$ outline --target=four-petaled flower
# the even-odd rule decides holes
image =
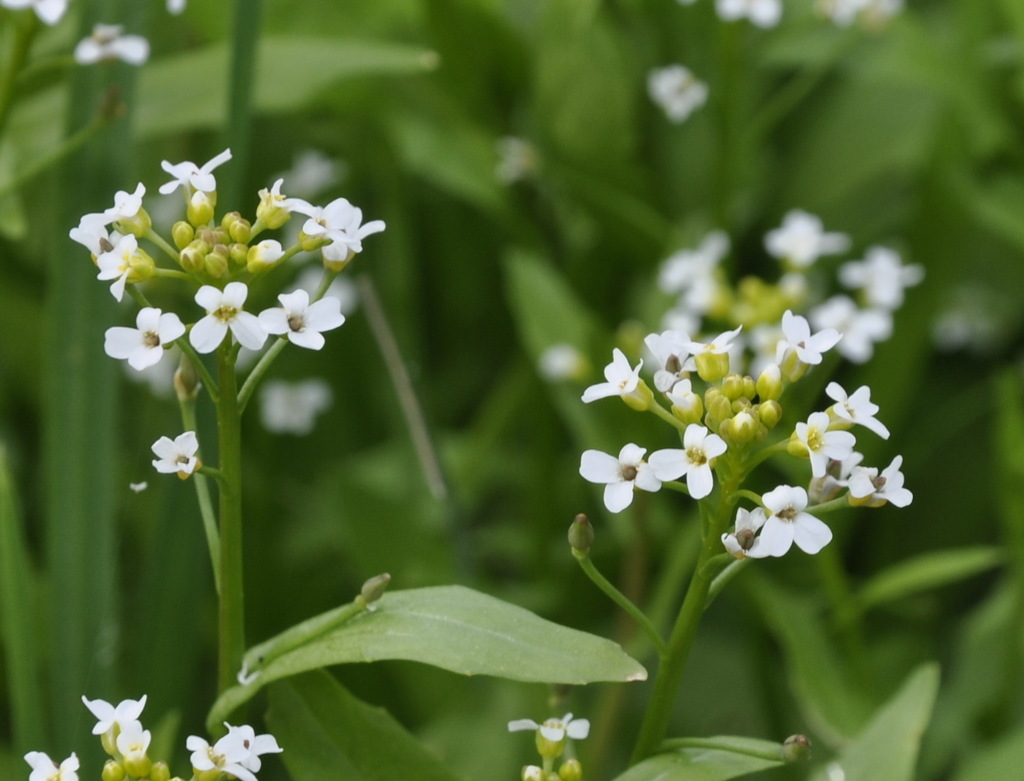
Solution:
[[[161,186],[158,191],[163,194],[168,194],[181,187],[188,191],[199,191],[207,193],[216,191],[216,180],[212,173],[214,169],[231,159],[231,152],[228,148],[199,167],[189,160],[178,164],[172,164],[167,161],[162,161],[161,166],[163,170],[175,178]]]
[[[705,83],[697,79],[689,69],[679,63],[650,71],[647,81],[648,93],[653,102],[662,108],[670,120],[675,123],[682,123],[698,108],[706,102],[709,90]]]
[[[151,462],[158,472],[167,474],[176,473],[181,479],[185,479],[201,465],[197,455],[199,446],[195,431],[187,431],[172,440],[164,435],[152,445],[152,452],[159,457]]]
[[[757,507],[749,511],[744,508],[738,508],[733,533],[723,533],[721,538],[723,545],[729,554],[738,559],[749,557],[754,558],[761,558],[767,555],[764,551],[760,542],[760,538],[756,536],[758,530],[762,528],[766,520],[766,514],[763,508]]]
[[[888,439],[890,434],[886,426],[874,417],[880,408],[870,401],[870,389],[866,386],[861,386],[850,396],[837,382],[830,382],[826,388],[826,394],[837,402],[831,409],[837,417],[849,422],[862,425],[874,432],[884,439]]]
[[[261,768],[260,754],[277,753],[282,750],[272,736],[268,734],[256,736],[253,729],[249,726],[235,727],[225,723],[228,733],[211,746],[206,740],[198,736],[188,736],[186,746],[191,751],[190,762],[197,775],[215,770],[245,781],[258,781],[254,773]]]
[[[816,554],[832,540],[832,533],[829,527],[818,518],[804,511],[808,503],[807,493],[804,488],[782,485],[761,496],[767,515],[759,539],[759,555],[770,556],[783,556],[794,543],[807,554]]]
[[[82,702],[98,721],[92,730],[93,735],[112,734],[115,727],[121,728],[128,723],[138,721],[147,700],[147,695],[143,695],[140,700],[125,699],[116,706],[102,699],[90,700],[82,695]]]
[[[900,508],[910,505],[913,498],[913,493],[903,487],[905,477],[900,471],[903,458],[898,455],[880,475],[877,468],[862,467],[857,466],[853,468],[848,481],[849,492],[856,505],[866,504],[873,507],[881,506],[888,502]]]
[[[809,455],[813,477],[819,478],[824,476],[830,460],[841,461],[850,456],[856,443],[854,435],[847,431],[829,431],[830,419],[826,412],[813,412],[806,422],[796,423],[794,438],[805,446]]]
[[[165,353],[164,348],[184,334],[186,329],[177,315],[173,313],[162,313],[160,309],[151,307],[144,307],[139,312],[136,319],[137,328],[119,327],[112,327],[106,330],[104,349],[107,355],[116,359],[127,360],[131,367],[140,371],[159,362]]]
[[[836,330],[828,327],[812,335],[807,321],[803,316],[793,314],[791,310],[786,310],[782,319],[782,328],[784,337],[777,345],[775,362],[781,365],[786,354],[792,350],[802,364],[815,365],[821,363],[823,354],[837,344],[843,336]]]
[[[838,253],[846,250],[850,243],[846,234],[825,232],[820,218],[801,210],[792,210],[785,215],[782,226],[768,232],[765,237],[765,246],[768,252],[775,257],[785,260],[796,268],[807,268],[813,264],[823,255]]]
[[[259,323],[268,334],[283,335],[290,341],[300,347],[316,350],[321,349],[325,342],[322,332],[339,327],[346,321],[340,310],[340,301],[334,298],[327,297],[310,304],[308,291],[298,289],[291,293],[279,295],[278,299],[283,307],[264,310],[259,316]]]
[[[109,250],[97,256],[97,264],[99,271],[97,278],[101,280],[113,280],[110,290],[116,300],[121,301],[134,264],[142,260],[144,256],[139,249],[136,237],[130,233],[117,239],[117,243]]]
[[[203,285],[195,295],[195,300],[208,314],[195,324],[189,334],[189,340],[198,353],[210,353],[217,349],[223,341],[229,329],[241,345],[251,350],[259,350],[263,345],[267,337],[266,331],[262,328],[256,315],[246,312],[242,309],[248,294],[248,287],[243,282],[229,282],[223,290],[209,285]]]
[[[78,781],[79,760],[74,752],[59,764],[50,759],[48,755],[42,752],[33,751],[28,753],[23,757],[32,769],[28,781]]]
[[[654,374],[654,384],[657,391],[668,392],[685,373],[695,371],[696,367],[687,347],[691,340],[687,334],[673,330],[667,330],[659,334],[653,333],[645,337],[645,344],[659,365]]]
[[[613,361],[605,367],[604,374],[607,382],[594,384],[586,388],[582,396],[582,401],[586,403],[599,399],[618,395],[624,397],[634,394],[637,390],[639,383],[639,373],[643,363],[642,359],[635,368],[630,366],[629,361],[621,350],[613,348]]]
[[[709,496],[713,488],[713,479],[710,461],[724,453],[727,448],[725,441],[716,434],[711,434],[706,427],[691,423],[685,430],[683,438],[683,449],[663,449],[652,453],[648,461],[658,481],[667,482],[685,475],[687,488],[692,498],[699,499]]]
[[[511,732],[529,730],[539,731],[544,738],[554,743],[558,743],[567,737],[579,740],[588,737],[590,725],[589,720],[583,719],[573,719],[573,713],[567,713],[560,719],[551,718],[539,724],[531,719],[521,719],[508,722],[508,730]]]
[[[105,60],[120,60],[133,65],[142,65],[149,59],[149,43],[144,37],[137,35],[122,35],[123,27],[119,25],[96,24],[91,35],[81,40],[75,47],[74,58],[77,63],[83,65],[93,64]]]
[[[292,211],[305,215],[309,218],[303,226],[302,230],[308,237],[329,239],[330,243],[321,248],[325,261],[340,262],[346,261],[351,255],[362,251],[361,240],[367,236],[385,230],[385,222],[376,219],[362,225],[362,211],[344,198],[336,199],[324,207],[318,207],[300,199],[296,198],[288,201]]]
[[[617,457],[595,450],[587,450],[582,454],[579,471],[580,475],[590,482],[606,485],[604,493],[604,503],[610,512],[617,513],[629,506],[632,501],[634,487],[651,492],[658,491],[661,487],[661,482],[655,475],[650,465],[642,459],[647,450],[631,443],[624,446]]]

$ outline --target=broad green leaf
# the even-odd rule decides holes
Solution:
[[[383,709],[371,706],[355,697],[327,673],[319,670],[276,683],[270,688],[270,707],[267,717],[269,728],[285,750],[280,756],[294,781],[320,781],[328,777],[356,781],[457,781],[458,777],[417,741]]]
[[[936,664],[925,664],[915,670],[900,690],[877,711],[867,726],[853,742],[843,750],[834,764],[840,767],[845,781],[912,781],[915,777],[915,768],[922,736],[929,722],[939,685],[939,670]],[[828,770],[816,775],[816,781],[834,777],[834,771]]]
[[[612,641],[549,622],[522,608],[458,585],[389,592],[376,604],[374,612],[367,611],[289,651],[271,659],[253,682],[228,689],[214,705],[207,722],[215,725],[269,682],[308,671],[337,664],[395,660],[417,661],[466,675],[491,675],[515,680],[547,683],[584,684],[597,681],[630,681],[646,679],[646,670]]]
[[[1024,751],[1024,726],[1018,726],[1016,729],[987,745],[973,745],[963,768],[953,777],[953,781],[992,781],[996,779],[1011,779],[1019,777]]]
[[[1000,548],[989,546],[955,549],[926,553],[890,567],[880,573],[865,584],[856,597],[858,606],[863,610],[961,580],[989,570],[1003,563],[1006,557]]]
[[[614,781],[725,781],[784,764],[781,754],[782,746],[778,743],[750,738],[728,737],[714,737],[703,740],[692,741],[697,745],[685,747],[656,755],[636,765],[617,777]]]

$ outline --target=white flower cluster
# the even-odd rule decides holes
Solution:
[[[139,719],[147,699],[145,695],[139,700],[124,700],[115,706],[101,699],[89,700],[83,696],[82,701],[97,720],[91,734],[100,736],[104,749],[121,769],[121,774],[133,777],[147,777],[155,764],[148,755],[152,736]],[[191,764],[195,774],[206,774],[212,777],[227,774],[242,781],[258,781],[255,775],[262,766],[261,755],[282,752],[274,737],[268,734],[257,735],[250,725],[238,727],[224,724],[229,732],[211,747],[202,737],[190,736],[186,744],[191,753]],[[32,769],[28,781],[78,781],[79,760],[74,753],[59,764],[43,752],[33,751],[23,757]]]

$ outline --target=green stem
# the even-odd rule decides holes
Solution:
[[[660,655],[664,656],[668,650],[664,640],[656,628],[647,616],[609,581],[600,573],[587,553],[573,549],[573,554],[579,563],[584,572],[600,590],[634,619],[651,640]]]
[[[12,34],[12,40],[8,49],[8,57],[0,71],[0,137],[3,136],[13,103],[16,81],[25,63],[33,39],[38,28],[38,22],[34,13],[26,10],[23,14],[10,14]]]
[[[660,405],[656,403],[652,403],[648,408],[648,410],[683,433],[687,426],[681,421]]]
[[[217,405],[218,446],[223,479],[219,481],[220,559],[221,589],[219,607],[219,638],[218,691],[223,692],[235,684],[235,675],[240,665],[245,648],[244,631],[244,591],[243,587],[241,433],[234,354],[229,338],[216,350],[221,393]]]
[[[287,338],[281,337],[276,340],[261,357],[257,364],[251,371],[244,382],[238,394],[238,401],[239,413],[243,412],[255,389],[259,382],[265,374],[271,364],[288,344]]]
[[[650,702],[633,752],[631,764],[635,764],[655,752],[665,735],[690,650],[706,605],[716,568],[707,565],[720,551],[720,535],[727,525],[731,503],[725,499],[735,492],[735,487],[722,486],[722,494],[714,516],[707,520],[701,548],[693,575],[668,643],[667,652],[661,654]],[[707,513],[707,501],[700,501],[702,517]]]
[[[180,253],[159,234],[151,228],[145,233],[145,238],[156,245],[172,260],[178,264],[180,257]],[[195,282],[193,277],[179,270],[174,270],[173,276],[179,276],[191,282]],[[171,270],[161,269],[157,269],[159,275],[166,276],[172,276]]]
[[[221,594],[220,563],[220,543],[216,517],[214,510],[208,481],[206,475],[196,472],[192,477],[195,487],[205,534],[211,561],[217,593]],[[197,431],[197,421],[195,411],[195,405],[193,400],[181,400],[180,407],[184,430]]]

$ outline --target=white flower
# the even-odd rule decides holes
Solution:
[[[765,556],[782,556],[788,551],[793,543],[807,554],[815,554],[831,541],[832,533],[828,526],[819,519],[803,510],[807,507],[807,494],[803,488],[786,485],[781,485],[762,496],[762,501],[768,513],[759,538],[759,552]]]
[[[639,373],[643,363],[642,359],[635,368],[631,367],[627,358],[618,348],[613,348],[613,361],[604,368],[604,374],[606,382],[594,384],[586,388],[581,398],[583,402],[589,403],[598,399],[614,396],[624,397],[634,394],[637,390],[639,383]]]
[[[168,194],[181,187],[188,191],[199,191],[208,193],[216,191],[216,180],[212,173],[214,169],[231,159],[231,149],[226,149],[205,163],[202,167],[197,167],[192,161],[187,161],[177,164],[171,164],[167,161],[162,161],[161,166],[163,170],[175,178],[161,186],[158,191],[163,194]]]
[[[800,362],[809,365],[821,364],[822,354],[837,344],[843,336],[840,332],[831,328],[824,329],[812,335],[807,320],[802,316],[794,314],[787,309],[782,318],[782,328],[784,337],[777,345],[775,362],[781,365],[788,351],[793,350]]]
[[[746,17],[755,25],[764,28],[772,27],[778,24],[782,13],[781,0],[716,0],[716,10],[720,18],[730,21]]]
[[[147,700],[147,694],[139,700],[125,699],[116,706],[101,699],[89,700],[82,695],[82,702],[97,719],[97,723],[92,730],[92,734],[97,735],[108,733],[112,734],[115,726],[121,728],[128,723],[138,721]]]
[[[547,740],[557,743],[568,737],[578,740],[586,738],[589,733],[590,723],[585,719],[573,719],[572,713],[567,713],[560,719],[549,719],[540,724],[530,719],[521,719],[508,722],[508,730],[511,732],[529,730],[536,730]]]
[[[267,381],[260,389],[260,404],[261,422],[269,432],[305,435],[312,431],[317,417],[330,407],[333,397],[330,385],[322,379],[311,379],[292,383],[280,380]]]
[[[870,389],[866,386],[859,387],[853,394],[848,396],[845,390],[836,382],[830,382],[826,388],[826,394],[837,402],[832,408],[833,412],[840,418],[849,422],[862,425],[874,432],[884,439],[888,439],[890,434],[886,426],[873,416],[879,411],[879,407],[870,401]]]
[[[137,35],[122,35],[123,26],[119,25],[96,24],[89,37],[83,39],[75,46],[74,59],[78,64],[87,65],[107,60],[120,60],[133,65],[143,65],[149,58],[149,43],[144,37]]]
[[[722,455],[727,449],[725,441],[716,434],[711,434],[706,427],[696,424],[689,424],[683,435],[683,449],[665,449],[656,451],[649,457],[648,462],[656,478],[663,482],[675,480],[685,474],[688,492],[695,499],[701,499],[710,494],[713,488],[713,479],[710,460]]]
[[[264,310],[259,316],[259,323],[268,334],[283,335],[291,342],[297,346],[315,350],[321,349],[325,342],[322,332],[339,327],[345,322],[345,318],[340,312],[340,303],[337,299],[325,298],[310,304],[309,295],[305,290],[299,289],[291,293],[278,295],[282,307]]]
[[[0,0],[0,6],[15,10],[32,8],[39,19],[48,25],[53,26],[64,16],[68,6],[68,0]]]
[[[812,477],[819,478],[824,476],[830,460],[840,461],[850,456],[856,443],[854,435],[847,431],[829,431],[830,419],[826,412],[813,412],[806,422],[797,423],[795,427],[795,438],[806,446],[810,458]]]
[[[197,455],[199,445],[194,431],[186,431],[173,440],[165,436],[156,441],[151,448],[154,454],[159,458],[151,462],[158,472],[166,474],[176,473],[180,478],[185,479],[201,465]]]
[[[122,234],[115,231],[112,235],[108,234],[107,227],[109,221],[105,213],[91,213],[81,217],[78,226],[69,230],[69,237],[74,241],[87,248],[95,258],[110,250]]]
[[[849,360],[858,363],[864,363],[872,357],[875,343],[883,342],[892,335],[893,325],[891,312],[878,308],[861,310],[848,295],[835,295],[810,311],[810,318],[818,329],[834,328],[843,335],[837,346],[838,352]]]
[[[105,210],[102,214],[106,224],[114,223],[122,221],[128,221],[137,216],[142,206],[142,200],[146,190],[145,186],[140,182],[133,193],[118,190],[115,194],[113,206]]]
[[[290,200],[291,210],[309,217],[301,230],[308,236],[329,239],[331,243],[323,247],[323,258],[328,261],[346,261],[352,254],[362,252],[361,240],[367,236],[385,230],[385,223],[378,219],[362,225],[362,211],[344,198],[336,199],[324,207],[317,207],[298,198]]]
[[[648,93],[653,102],[663,109],[670,120],[676,123],[683,123],[691,113],[706,102],[708,93],[707,85],[695,78],[690,69],[677,64],[651,70],[647,80]]]
[[[145,481],[135,483],[129,483],[129,487],[131,491],[135,493],[139,493],[146,490],[149,484]]]
[[[708,280],[714,281],[713,276],[715,269],[728,252],[730,244],[727,234],[721,231],[713,231],[707,235],[696,249],[678,251],[665,260],[660,269],[658,283],[661,290],[667,293],[680,293],[695,287],[706,287],[710,284]]]
[[[749,557],[754,558],[761,558],[765,556],[759,538],[755,536],[757,532],[764,524],[766,520],[766,515],[763,508],[757,507],[750,511],[743,508],[738,508],[733,533],[722,533],[722,542],[728,553],[738,559]]]
[[[587,450],[582,454],[579,472],[582,477],[591,482],[606,485],[604,493],[604,502],[609,512],[618,513],[632,503],[634,487],[651,492],[658,491],[662,483],[655,475],[649,464],[642,459],[647,450],[634,444],[628,444],[621,449],[618,458],[596,450]]]
[[[233,741],[239,742],[248,749],[248,756],[238,760],[242,767],[257,773],[261,767],[260,755],[271,753],[279,753],[283,750],[278,744],[275,738],[270,734],[256,735],[254,729],[248,725],[237,727],[225,724],[230,732],[222,740],[229,738]]]
[[[742,325],[734,329],[720,334],[711,341],[705,343],[694,341],[687,342],[686,346],[695,356],[699,354],[723,354],[728,353],[731,348],[733,340],[737,337],[742,329]]]
[[[867,504],[871,506],[880,506],[888,502],[900,508],[907,506],[912,502],[913,493],[903,487],[904,477],[900,470],[902,463],[902,456],[896,456],[888,467],[879,476],[877,468],[856,467],[852,470],[848,483],[850,495],[860,501],[856,504]]]
[[[247,267],[249,271],[255,273],[260,270],[260,266],[271,266],[281,259],[284,254],[284,249],[278,240],[266,239],[250,247],[247,256]]]
[[[850,246],[848,237],[840,233],[825,233],[821,219],[802,210],[793,210],[785,215],[782,226],[769,232],[765,238],[765,247],[770,254],[777,258],[786,260],[794,267],[803,269],[809,267],[821,256],[845,251]]]
[[[78,781],[79,760],[74,752],[59,765],[42,752],[33,751],[28,753],[23,757],[32,769],[28,781]]]
[[[819,12],[830,18],[838,26],[845,27],[860,19],[868,27],[880,27],[903,8],[903,0],[819,0],[817,5]]]
[[[113,280],[110,290],[116,300],[121,302],[133,263],[140,254],[136,237],[130,233],[119,238],[117,242],[109,251],[103,252],[97,256],[97,264],[99,271],[97,278],[101,280]]]
[[[336,160],[332,159],[322,152],[314,149],[307,149],[297,153],[294,157],[292,167],[284,175],[289,182],[289,191],[297,195],[313,197],[338,183],[345,174],[344,165]]]
[[[140,721],[130,721],[122,723],[116,739],[116,747],[126,762],[138,766],[145,760],[151,740],[151,732],[144,729]]]
[[[924,268],[918,265],[903,265],[899,254],[891,249],[883,247],[873,247],[868,249],[864,259],[843,264],[839,270],[839,278],[843,285],[849,288],[861,290],[868,307],[878,307],[891,311],[899,308],[904,300],[904,292],[906,288],[919,284],[924,279]]]
[[[191,751],[190,760],[193,769],[197,775],[210,773],[211,777],[218,777],[210,772],[216,770],[244,781],[257,781],[256,776],[242,764],[242,761],[249,758],[250,752],[237,737],[229,733],[212,746],[205,740],[198,736],[188,736],[186,743],[187,750]]]
[[[140,371],[159,362],[164,354],[164,348],[185,333],[185,327],[175,313],[162,313],[159,308],[145,307],[139,311],[136,320],[137,328],[113,327],[106,330],[104,349],[107,355],[115,359],[126,360],[132,368]]]
[[[582,353],[573,345],[565,343],[559,343],[548,347],[538,358],[538,368],[541,376],[550,381],[556,381],[580,378],[588,370],[588,363]]]
[[[498,181],[504,184],[509,184],[529,178],[536,173],[539,165],[539,156],[534,146],[529,141],[517,137],[507,136],[498,139],[497,148],[499,160],[495,168],[495,175]]]
[[[196,302],[208,313],[194,325],[189,335],[189,339],[193,347],[200,353],[210,353],[217,349],[224,339],[229,329],[243,346],[251,350],[259,350],[265,342],[267,335],[256,316],[241,309],[249,293],[247,286],[241,282],[229,282],[223,291],[210,285],[203,285],[195,295]]]
[[[677,331],[667,330],[659,334],[648,334],[643,341],[655,359],[657,366],[654,376],[654,385],[658,391],[666,392],[674,386],[684,373],[697,370],[687,348],[691,338],[686,334]]]
[[[685,379],[676,383],[666,395],[673,407],[685,415],[692,415],[699,418],[703,411],[703,401],[699,395],[693,392],[691,380]]]
[[[187,0],[167,0],[167,10],[172,14],[177,15],[183,12],[186,6]]]

